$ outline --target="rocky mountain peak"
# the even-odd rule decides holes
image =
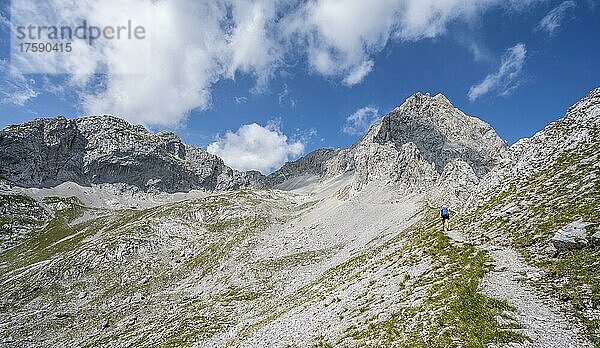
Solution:
[[[338,150],[318,150],[294,162],[287,164],[269,177],[278,184],[289,179],[309,175],[326,178],[349,173],[353,174],[352,189],[359,191],[372,182],[394,185],[406,192],[424,192],[434,188],[442,200],[454,195],[463,200],[486,173],[508,156],[508,146],[495,132],[490,125],[474,117],[468,116],[454,106],[443,94],[432,95],[418,92],[406,99],[404,103],[375,123],[363,137],[348,149]]]
[[[0,132],[0,177],[15,185],[27,187],[44,187],[53,186],[69,181],[84,185],[110,183],[123,184],[145,190],[155,190],[167,192],[189,191],[195,189],[211,191],[226,190],[252,186],[260,187],[264,178],[252,172],[242,173],[227,167],[220,158],[201,149],[184,144],[178,136],[171,132],[152,133],[140,125],[133,125],[114,116],[102,115],[70,120],[63,117],[36,120],[20,125],[10,126]]]
[[[444,94],[439,93],[432,97],[430,93],[425,93],[417,92],[406,99],[404,103],[394,109],[392,112],[396,111],[405,110],[403,111],[410,110],[416,111],[412,115],[416,117],[422,117],[431,116],[432,112],[426,112],[427,110],[432,109],[454,109],[454,107]]]
[[[86,126],[96,127],[101,129],[110,130],[120,130],[129,129],[138,131],[144,133],[150,133],[144,126],[140,125],[134,125],[120,118],[113,115],[103,114],[105,115],[95,115],[82,117],[77,119],[76,121],[79,125]]]
[[[491,126],[479,119],[467,115],[452,105],[442,93],[432,97],[428,94],[417,93],[409,98],[401,105],[385,116],[377,126],[376,132],[371,140],[376,143],[394,143],[398,148],[407,143],[414,143],[417,147],[426,161],[434,164],[437,172],[441,173],[446,165],[450,162],[457,159],[463,160],[471,166],[478,177],[482,177],[502,158],[506,156],[508,146],[495,132]]]

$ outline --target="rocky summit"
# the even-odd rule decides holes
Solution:
[[[341,150],[325,149],[318,150],[293,163],[287,164],[269,177],[280,180],[303,176],[317,176],[321,179],[334,177],[341,174],[353,174],[352,191],[359,191],[365,186],[372,182],[385,184],[398,187],[406,192],[426,192],[434,190],[438,201],[461,199],[465,199],[481,178],[509,156],[508,146],[489,125],[477,118],[466,115],[451,104],[446,97],[440,94],[432,97],[428,94],[417,93],[409,98],[400,106],[376,122],[364,136],[350,148]]]
[[[174,133],[154,133],[111,116],[45,119],[8,127],[0,133],[0,346],[15,347],[558,347],[600,347],[600,257],[598,208],[600,204],[600,87],[568,109],[566,115],[531,137],[509,147],[489,125],[456,109],[443,95],[416,94],[375,123],[361,139],[348,149],[320,149],[289,163],[269,176],[235,171],[206,151],[184,144]],[[450,231],[442,231],[438,210],[443,203],[450,206]]]

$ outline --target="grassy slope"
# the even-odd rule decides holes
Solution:
[[[502,327],[495,318],[499,316],[511,321],[513,308],[506,303],[483,295],[478,290],[479,281],[488,270],[484,265],[487,258],[484,252],[469,244],[459,245],[452,244],[447,236],[439,230],[436,213],[430,212],[411,228],[398,232],[396,236],[383,244],[363,250],[348,261],[328,271],[315,281],[296,292],[288,299],[288,303],[255,325],[246,328],[232,344],[236,345],[252,333],[280,318],[295,309],[301,309],[308,305],[319,306],[331,316],[337,315],[340,322],[351,322],[340,335],[334,338],[322,333],[314,343],[314,347],[349,346],[395,347],[400,346],[423,347],[447,347],[452,346],[485,347],[490,343],[522,342],[525,338],[513,331],[517,326],[510,324]],[[350,301],[340,299],[337,294],[357,284],[363,291]],[[400,279],[399,284],[391,293],[381,294],[382,284],[393,278]],[[428,268],[426,272],[411,277],[407,269],[423,264],[426,259]],[[386,316],[382,319],[379,315],[383,305]],[[382,274],[373,275],[374,270],[385,270]],[[414,293],[422,293],[422,298],[414,298]],[[394,304],[394,309],[385,307]],[[338,304],[343,301],[342,310]]]
[[[173,346],[185,346],[224,330],[235,323],[240,313],[229,308],[232,302],[259,298],[253,291],[231,285],[232,281],[220,273],[219,266],[260,229],[285,217],[275,212],[279,204],[285,205],[290,203],[267,192],[240,192],[168,205],[140,211],[124,210],[78,224],[74,223],[79,215],[74,207],[63,207],[50,222],[22,243],[0,254],[0,279],[2,283],[0,315],[5,319],[20,320],[11,327],[23,326],[10,334],[15,338],[22,338],[34,333],[35,338],[45,338],[52,342],[87,342],[90,346],[111,345],[116,341],[145,345],[158,344]],[[194,286],[206,280],[216,287],[208,297],[200,297]],[[292,215],[308,206],[285,207]],[[60,203],[48,198],[46,204]],[[21,319],[13,319],[17,312]],[[269,296],[267,291],[259,296]]]
[[[600,320],[584,314],[589,310],[600,307],[600,248],[590,245],[580,250],[573,251],[553,257],[548,251],[549,240],[558,229],[575,220],[580,220],[595,223],[587,228],[588,236],[600,229],[598,209],[600,205],[600,181],[599,158],[600,148],[598,129],[592,132],[591,140],[565,152],[555,161],[541,170],[527,177],[508,179],[501,188],[489,194],[486,200],[477,209],[461,218],[460,224],[472,235],[499,234],[508,237],[509,243],[515,248],[531,263],[545,270],[548,275],[537,284],[548,293],[571,303],[577,316],[586,325],[588,334],[596,346],[600,347]]]
[[[484,265],[487,258],[484,252],[469,244],[461,245],[452,244],[447,236],[439,230],[437,214],[430,212],[422,221],[412,228],[401,233],[398,237],[410,238],[410,243],[392,254],[421,253],[432,260],[432,269],[417,280],[404,286],[398,290],[409,293],[417,287],[425,286],[428,290],[423,304],[393,313],[387,320],[370,323],[363,329],[352,328],[348,334],[360,340],[368,338],[367,342],[379,346],[392,346],[403,345],[421,347],[446,347],[451,346],[484,347],[491,343],[522,342],[524,338],[512,331],[516,326],[501,326],[494,317],[501,316],[510,320],[513,308],[506,303],[483,295],[477,290],[480,280],[488,270]],[[395,262],[405,263],[407,259],[399,258]],[[421,320],[413,321],[418,316]]]

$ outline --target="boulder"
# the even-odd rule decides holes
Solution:
[[[590,223],[584,222],[579,220],[569,224],[558,230],[551,240],[552,243],[558,252],[559,253],[564,252],[570,250],[579,249],[584,247],[588,244],[586,228]]]
[[[593,245],[600,246],[600,231],[599,231],[595,233],[594,233],[591,238],[591,241]]]

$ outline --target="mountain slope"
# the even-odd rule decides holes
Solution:
[[[547,247],[551,236],[563,225],[579,219],[589,222],[588,235],[598,230],[598,125],[600,90],[595,90],[560,119],[535,136],[509,148],[485,125],[451,108],[444,97],[419,96],[380,121],[351,149],[319,151],[287,166],[266,180],[281,188],[304,185],[296,190],[248,189],[134,209],[89,207],[75,198],[43,196],[43,189],[33,198],[15,194],[10,188],[0,196],[4,222],[2,233],[10,236],[0,257],[0,334],[10,347],[95,346],[249,347],[330,346],[355,347],[497,347],[502,346],[553,347],[598,345],[598,248],[591,246],[557,255]],[[452,232],[440,232],[436,199],[452,202]],[[450,134],[427,141],[396,133],[410,130],[427,135],[431,127]]]
[[[401,201],[390,191],[365,191],[347,201],[267,190],[225,194],[143,210],[103,211],[97,219],[80,222],[83,211],[67,214],[56,210],[54,218],[28,240],[0,254],[0,273],[3,326],[0,330],[13,346],[55,346],[59,344],[91,346],[262,346],[309,345],[321,342],[350,346],[411,344],[446,345],[453,341],[504,342],[521,339],[519,335],[502,331],[493,316],[508,315],[511,306],[477,293],[477,279],[485,270],[485,255],[471,246],[455,246],[431,224],[431,216],[424,215],[419,197],[409,197]],[[456,330],[445,330],[449,326],[456,325]],[[479,321],[472,324],[475,312]],[[485,331],[476,329],[485,323]]]
[[[544,276],[535,281],[535,285],[542,288],[549,297],[562,299],[568,311],[574,311],[585,324],[589,335],[596,345],[600,346],[600,261],[600,249],[589,241],[586,247],[558,254],[550,240],[562,227],[577,221],[589,222],[586,230],[588,242],[592,234],[600,230],[598,210],[600,204],[600,89],[596,89],[568,110],[565,117],[551,124],[531,138],[520,141],[511,147],[511,160],[498,167],[483,180],[477,193],[466,207],[458,225],[475,238],[482,238],[492,244],[516,248],[528,262],[544,270]]]

